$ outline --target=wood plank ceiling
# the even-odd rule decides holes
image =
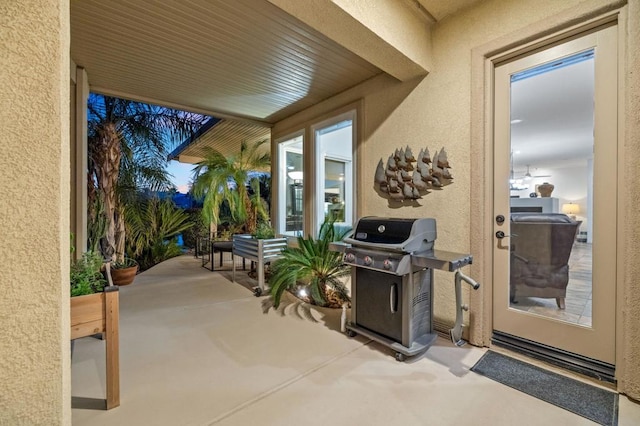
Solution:
[[[227,139],[211,140],[206,145],[219,144],[233,146],[242,135],[231,138],[228,130],[238,126],[237,121],[244,122],[242,131],[251,133],[247,123],[251,123],[258,138],[262,138],[265,127],[375,76],[382,71],[265,0],[174,0],[170,1],[138,0],[71,0],[71,57],[76,64],[87,69],[91,91],[209,114],[223,119],[216,127],[228,127],[221,132]],[[195,151],[182,154],[197,156]]]

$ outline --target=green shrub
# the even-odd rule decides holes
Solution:
[[[97,293],[103,291],[106,281],[101,271],[103,260],[101,256],[97,252],[89,251],[71,265],[70,274],[70,294],[72,297]]]
[[[252,236],[257,239],[270,239],[275,238],[275,232],[273,228],[269,223],[265,222],[259,222],[254,233],[253,232]]]
[[[127,237],[127,256],[136,259],[142,271],[147,269],[165,260],[182,254],[182,250],[177,241],[177,236],[194,225],[189,220],[189,215],[184,210],[176,208],[170,200],[151,199],[134,203],[127,206],[125,210]]]
[[[202,214],[202,208],[186,209],[185,211],[188,215],[188,222],[192,224],[192,226],[182,232],[184,246],[192,249],[196,247],[197,237],[205,237],[209,235],[209,228]]]

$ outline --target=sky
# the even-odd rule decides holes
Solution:
[[[178,192],[183,193],[187,193],[189,189],[189,184],[191,180],[192,176],[192,169],[196,166],[193,164],[181,163],[177,161],[173,160],[168,163],[167,171],[172,175],[171,180],[177,188]]]

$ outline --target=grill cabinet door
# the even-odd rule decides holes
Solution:
[[[357,296],[356,307],[356,320],[358,325],[398,342],[402,342],[402,277],[366,269],[358,268],[356,272],[356,292]]]

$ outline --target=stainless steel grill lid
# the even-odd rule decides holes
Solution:
[[[436,226],[436,221],[432,218],[411,219],[375,217],[371,216],[359,219],[352,237],[343,240],[355,247],[361,247],[373,249],[409,253],[431,250],[437,237]]]

